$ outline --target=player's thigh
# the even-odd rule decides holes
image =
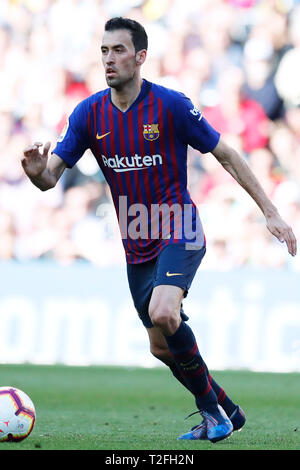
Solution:
[[[149,314],[152,321],[160,317],[167,317],[178,318],[180,321],[181,305],[184,295],[184,289],[180,287],[172,285],[159,285],[154,287],[152,293],[149,305]]]

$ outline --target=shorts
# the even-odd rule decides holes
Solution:
[[[159,285],[172,285],[180,287],[184,290],[184,297],[186,297],[197,270],[205,254],[206,250],[205,246],[199,249],[186,249],[186,245],[181,243],[175,243],[166,246],[155,259],[139,264],[131,264],[127,263],[127,273],[130,291],[133,299],[134,305],[141,320],[146,328],[153,327],[148,310],[153,288]],[[184,312],[181,303],[181,318],[186,322],[188,319]]]

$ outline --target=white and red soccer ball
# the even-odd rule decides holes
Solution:
[[[34,426],[36,415],[34,404],[27,394],[21,390],[8,386],[0,387],[0,442],[7,441],[20,441],[26,438],[31,432]]]

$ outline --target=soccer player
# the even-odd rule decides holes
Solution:
[[[135,307],[148,333],[151,353],[166,364],[175,376],[193,395],[203,421],[179,438],[184,439],[209,439],[212,443],[227,438],[235,430],[241,429],[245,422],[245,416],[242,410],[213,379],[200,353],[192,330],[186,322],[188,318],[183,311],[182,304],[205,252],[205,238],[197,209],[187,190],[187,150],[188,144],[202,153],[211,153],[251,196],[264,214],[267,227],[273,235],[286,244],[290,255],[296,255],[296,240],[292,230],[284,221],[243,159],[223,141],[219,133],[213,129],[188,98],[182,94],[142,79],[141,68],[146,58],[148,42],[145,30],[138,22],[124,18],[113,18],[106,23],[101,49],[104,69],[108,88],[85,99],[72,112],[66,126],[49,158],[50,141],[46,143],[42,151],[38,142],[24,150],[22,161],[23,169],[34,185],[44,191],[54,187],[66,168],[72,168],[88,148],[92,151],[110,188],[119,223],[126,256],[129,285]]]

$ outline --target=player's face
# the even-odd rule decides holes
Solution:
[[[105,71],[105,75],[108,86],[118,89],[122,89],[123,86],[133,79],[137,71],[138,58],[132,41],[130,32],[125,29],[120,30],[108,31],[104,33],[101,49],[102,53],[102,61]]]

